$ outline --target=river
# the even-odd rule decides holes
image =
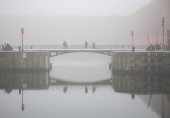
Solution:
[[[51,61],[53,65],[52,71],[50,73],[44,72],[34,73],[36,72],[29,72],[25,73],[21,72],[15,73],[0,73],[0,118],[71,118],[169,118],[170,116],[169,109],[170,111],[170,78],[166,76],[161,76],[151,75],[147,76],[143,75],[117,75],[113,74],[111,70],[109,70],[110,56],[103,55],[99,54],[87,53],[71,53],[51,58]]]

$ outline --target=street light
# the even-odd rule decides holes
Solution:
[[[147,37],[148,41],[149,52],[150,50],[151,52],[151,47],[149,37]]]
[[[131,30],[132,42],[132,50],[134,53],[133,41],[134,32],[132,31]]]
[[[24,29],[22,27],[21,29],[22,41],[22,52],[23,50],[23,39]]]
[[[163,15],[162,21],[163,33],[163,51],[165,49],[164,42],[164,25],[165,19],[164,21],[164,17]]]

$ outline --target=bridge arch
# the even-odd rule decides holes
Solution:
[[[67,50],[69,51],[65,50],[67,51],[50,51],[50,57],[53,57],[65,54],[74,53],[83,52],[94,53],[101,54],[109,56],[111,56],[111,52],[113,51],[106,51],[108,50],[104,51],[95,50],[93,51],[83,51],[85,50],[79,51],[73,51]]]

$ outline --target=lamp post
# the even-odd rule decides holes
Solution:
[[[149,37],[147,37],[148,41],[149,52],[150,50],[151,52],[151,47]]]
[[[23,50],[23,39],[24,29],[22,27],[21,29],[22,41],[22,52]]]
[[[163,33],[163,38],[162,36],[163,44],[162,42],[163,46],[163,51],[165,49],[164,40],[164,25],[165,19],[164,21],[164,17],[163,15],[162,21]]]
[[[133,41],[134,32],[132,31],[131,30],[132,42],[132,50],[134,53]]]

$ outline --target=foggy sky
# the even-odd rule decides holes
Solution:
[[[127,44],[131,40],[130,33],[132,29],[128,22],[129,21],[128,16],[132,14],[139,9],[143,7],[152,0],[0,0],[0,44],[7,43],[14,45],[21,45],[21,27],[23,27],[25,31],[24,38],[24,45],[62,45],[63,41],[67,41],[69,45],[84,45],[84,41],[88,41],[90,46],[94,41],[97,45],[108,45]],[[137,39],[133,42],[136,43]]]
[[[134,12],[152,0],[0,0],[0,15],[111,15],[115,14],[122,15],[126,15],[130,14]]]

